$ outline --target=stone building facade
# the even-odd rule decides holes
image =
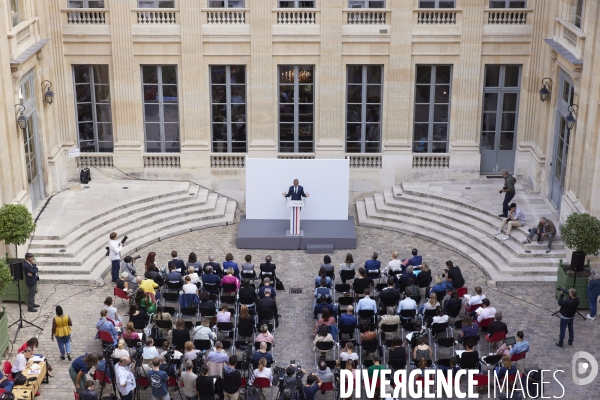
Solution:
[[[593,0],[288,0],[0,0],[0,120],[4,122],[0,134],[0,204],[18,201],[34,209],[87,166],[95,180],[127,175],[149,178],[189,179],[240,195],[245,189],[244,157],[315,158],[348,158],[351,166],[351,199],[409,180],[458,180],[498,174],[503,167],[528,181],[560,210],[561,220],[575,210],[600,215],[600,153],[599,144],[600,58],[600,5]],[[54,95],[51,105],[44,98],[50,84]],[[68,158],[71,149],[81,149],[80,157]],[[546,101],[540,99],[542,86],[549,90]],[[22,112],[25,130],[17,121]]]

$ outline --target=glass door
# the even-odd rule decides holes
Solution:
[[[28,186],[28,190],[32,203],[32,209],[35,209],[44,196],[43,179],[41,175],[41,163],[39,141],[39,135],[37,129],[36,108],[34,94],[33,74],[29,72],[22,81],[19,87],[19,101],[25,108],[24,115],[27,119],[26,129],[22,130],[24,150],[24,157]]]

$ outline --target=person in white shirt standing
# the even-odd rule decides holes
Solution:
[[[121,400],[132,400],[136,386],[136,382],[135,377],[132,370],[135,364],[131,364],[130,358],[126,356],[120,357],[120,362],[114,367],[117,384],[117,387],[121,395]]]
[[[497,235],[501,233],[504,226],[508,224],[508,227],[506,231],[506,235],[501,240],[508,240],[510,237],[510,233],[513,227],[520,227],[525,225],[525,215],[517,206],[515,202],[510,205],[510,210],[507,217],[502,219],[503,220],[499,228],[495,233]]]
[[[111,271],[112,282],[117,282],[119,277],[120,263],[120,254],[123,244],[117,240],[117,233],[113,231],[110,235],[110,239],[108,243],[109,254],[109,258],[111,261],[112,266]]]

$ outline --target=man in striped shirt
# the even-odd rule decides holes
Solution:
[[[524,226],[525,222],[525,216],[523,212],[517,207],[516,203],[512,203],[510,206],[510,210],[508,213],[508,217],[504,218],[499,228],[495,233],[497,235],[501,233],[504,226],[508,224],[508,227],[506,231],[506,235],[501,240],[508,240],[510,237],[510,233],[513,227],[517,227]]]

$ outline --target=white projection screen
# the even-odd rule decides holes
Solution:
[[[305,199],[307,205],[301,209],[301,220],[347,220],[348,216],[349,186],[349,159],[274,159],[246,158],[246,219],[267,219],[284,220],[290,218],[290,210],[285,205],[285,199],[281,194],[287,192],[294,179],[299,179],[299,184],[311,196]]]

